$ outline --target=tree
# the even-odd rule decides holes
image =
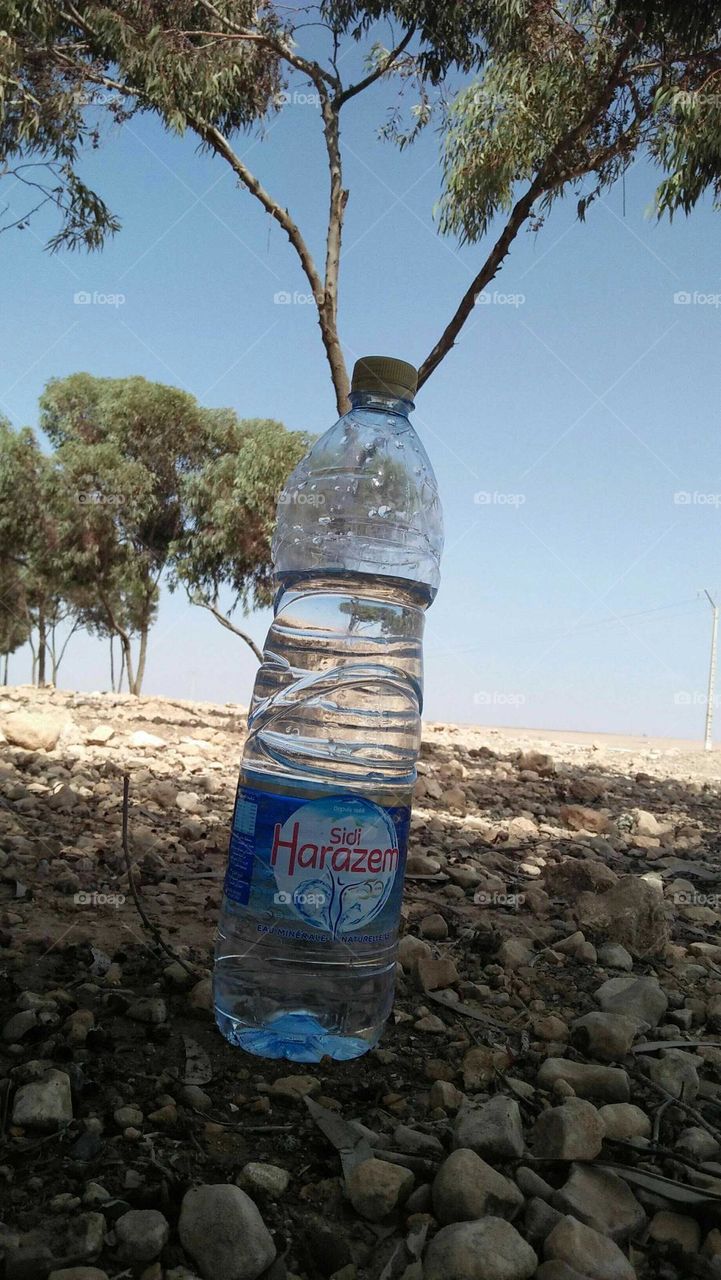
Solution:
[[[275,420],[236,420],[225,423],[215,439],[214,452],[201,469],[185,478],[183,496],[186,507],[186,526],[174,547],[174,581],[183,583],[192,601],[203,606],[223,625],[242,638],[261,661],[262,655],[251,638],[220,611],[219,597],[223,587],[234,593],[230,613],[240,604],[244,609],[270,604],[272,593],[270,544],[278,498],[291,471],[309,447],[310,438],[303,432],[289,432]]]
[[[169,565],[172,545],[183,535],[183,487],[186,477],[203,463],[211,440],[232,415],[230,411],[204,409],[186,392],[136,377],[122,379],[98,378],[81,373],[49,383],[41,398],[41,426],[56,449],[51,462],[62,507],[56,557],[63,579],[70,584],[83,624],[99,635],[119,637],[130,692],[140,694],[146,665],[149,632],[157,614],[160,581]],[[137,655],[133,652],[132,639],[138,637]]]
[[[654,202],[658,215],[689,212],[707,190],[718,204],[721,192],[721,5],[704,0],[685,18],[672,0],[468,0],[440,5],[436,0],[324,0],[294,8],[245,0],[82,0],[59,7],[50,0],[7,0],[1,5],[0,72],[5,106],[0,125],[0,164],[61,209],[61,225],[50,246],[99,246],[118,226],[101,197],[88,189],[77,172],[82,148],[99,142],[97,119],[86,106],[100,90],[105,108],[119,121],[136,112],[152,112],[172,131],[190,133],[232,169],[240,185],[285,232],[309,283],[339,410],[347,408],[348,378],[338,333],[340,251],[348,192],[344,182],[340,122],[343,109],[382,78],[396,77],[402,94],[414,96],[405,116],[403,98],[381,131],[402,147],[435,120],[441,141],[443,183],[439,229],[467,243],[487,242],[473,280],[420,367],[421,386],[453,347],[479,295],[496,275],[521,228],[537,228],[557,199],[574,192],[580,214],[642,154],[662,171]],[[282,105],[284,87],[299,76],[316,93],[329,174],[324,263],[319,264],[295,219],[249,169],[233,142],[239,131],[260,125]],[[356,46],[365,53],[366,72],[349,84],[341,75],[341,56]],[[380,41],[388,22],[393,32],[389,48]]]
[[[51,679],[55,679],[69,636],[59,651],[56,644],[56,628],[74,612],[66,594],[67,587],[58,558],[60,495],[56,477],[47,455],[43,454],[32,431],[28,428],[16,432],[6,420],[0,418],[0,545],[2,617],[0,623],[0,653],[6,656],[25,643],[29,643],[33,657],[33,678],[41,685],[46,684],[48,655],[52,662]]]

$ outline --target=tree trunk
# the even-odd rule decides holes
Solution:
[[[8,675],[9,657],[9,653],[5,653],[4,657],[3,668],[3,685],[6,686],[8,685]]]
[[[128,689],[131,694],[136,693],[134,672],[130,639],[127,635],[120,637],[122,647],[124,662],[128,685]]]
[[[117,692],[121,692],[122,688],[123,678],[125,674],[125,653],[121,646],[121,657],[120,668],[117,686]]]
[[[47,642],[46,623],[44,611],[40,608],[38,614],[38,651],[37,674],[37,683],[39,687],[44,686],[46,682],[46,650]]]
[[[110,640],[110,667],[111,691],[115,693],[114,655],[114,648],[113,637],[111,633]]]
[[[140,634],[140,644],[138,656],[138,664],[134,684],[132,691],[136,696],[140,695],[145,672],[147,651],[148,631],[147,623],[143,628]]]

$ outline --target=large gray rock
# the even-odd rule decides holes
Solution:
[[[73,1113],[70,1080],[66,1072],[53,1069],[49,1069],[42,1079],[22,1085],[17,1091],[14,1102],[12,1120],[15,1125],[49,1131],[59,1128],[73,1119]]]
[[[558,1058],[547,1058],[538,1071],[537,1082],[541,1088],[552,1090],[558,1080],[571,1085],[577,1097],[588,1098],[597,1098],[605,1102],[628,1101],[630,1096],[630,1085],[627,1072],[620,1068],[580,1063],[568,1059]]]
[[[444,1224],[470,1220],[488,1215],[492,1215],[510,1220],[516,1216],[524,1202],[523,1195],[515,1184],[488,1164],[470,1149],[459,1149],[452,1152],[442,1163],[433,1182],[432,1195],[435,1216]]]
[[[445,1226],[433,1238],[426,1251],[423,1267],[423,1280],[529,1280],[535,1273],[538,1263],[537,1255],[512,1225],[501,1218],[490,1216],[477,1220]]]
[[[581,893],[573,906],[573,912],[579,927],[604,934],[604,939],[622,944],[636,959],[662,953],[670,937],[669,919],[663,896],[655,887],[637,876],[622,876],[617,884],[600,896],[587,892]]]
[[[595,1280],[637,1280],[635,1271],[617,1244],[571,1216],[565,1216],[548,1237],[545,1243],[544,1253],[547,1259],[557,1259]]]
[[[547,1158],[574,1161],[592,1160],[600,1153],[605,1133],[605,1126],[597,1110],[589,1101],[573,1098],[559,1106],[541,1112],[537,1118],[531,1134],[531,1144],[537,1153]]]
[[[520,1110],[517,1101],[499,1093],[479,1107],[463,1106],[456,1117],[453,1134],[453,1147],[471,1149],[482,1157],[502,1160],[520,1157],[524,1149],[524,1141]]]
[[[148,1263],[157,1258],[168,1240],[170,1232],[169,1223],[159,1210],[147,1209],[145,1210],[131,1210],[120,1216],[115,1223],[115,1229],[121,1260],[133,1264]]]
[[[638,1020],[625,1014],[593,1011],[575,1020],[572,1026],[572,1038],[574,1043],[590,1056],[605,1062],[618,1061],[629,1053],[639,1026]]]
[[[656,1026],[668,1009],[668,1001],[656,978],[652,976],[635,977],[631,974],[624,974],[607,980],[595,993],[595,998],[604,1012],[619,1013],[652,1026]]]
[[[274,1261],[276,1254],[275,1246],[256,1205],[240,1188],[227,1184],[216,1184],[192,1188],[184,1195],[179,1222],[179,1234],[182,1245],[197,1267],[203,1280],[255,1280]]]
[[[668,1050],[661,1058],[652,1060],[649,1066],[649,1076],[655,1083],[663,1088],[673,1097],[692,1104],[698,1095],[700,1084],[697,1068],[690,1059],[690,1055],[683,1051]]]
[[[407,1198],[413,1188],[415,1179],[411,1171],[401,1166],[374,1157],[357,1164],[346,1178],[346,1187],[349,1198],[356,1212],[370,1221],[379,1222],[390,1214]]]
[[[646,1221],[645,1211],[625,1181],[615,1173],[578,1164],[572,1166],[569,1177],[554,1196],[553,1205],[563,1213],[571,1215],[616,1242],[624,1241],[641,1229]]]

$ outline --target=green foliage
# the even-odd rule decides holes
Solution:
[[[205,409],[188,393],[140,378],[108,379],[81,373],[48,383],[40,401],[40,423],[54,450],[44,455],[30,429],[16,431],[0,418],[0,654],[14,651],[36,630],[42,679],[47,636],[67,616],[100,637],[119,637],[131,692],[141,691],[150,629],[157,615],[161,584],[184,585],[193,600],[216,607],[220,589],[226,586],[246,609],[270,601],[270,543],[278,495],[290,471],[308,447],[309,438],[272,420],[239,420],[231,409]],[[55,669],[54,643],[49,643]]]
[[[219,446],[200,471],[186,478],[184,496],[187,507],[185,532],[174,548],[175,575],[192,597],[216,606],[221,588],[230,588],[235,603],[248,607],[266,605],[272,600],[270,545],[278,497],[288,476],[310,445],[310,438],[303,432],[287,432],[280,422],[269,420],[236,420],[220,433]]]

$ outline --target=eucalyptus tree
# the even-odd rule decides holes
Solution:
[[[117,217],[82,178],[82,152],[102,141],[101,119],[91,103],[121,122],[137,113],[150,113],[176,134],[187,133],[232,170],[245,197],[255,199],[285,234],[308,281],[339,410],[346,409],[349,383],[337,322],[343,228],[350,193],[345,176],[341,120],[380,79],[397,83],[398,104],[380,124],[381,135],[405,148],[429,125],[437,128],[442,189],[437,215],[439,232],[479,248],[473,279],[448,315],[438,317],[438,337],[420,364],[421,386],[453,347],[482,290],[493,280],[522,228],[538,229],[557,199],[573,196],[580,214],[641,155],[660,170],[653,201],[658,216],[690,211],[707,190],[717,204],[721,193],[721,11],[713,0],[685,6],[666,0],[470,0],[460,3],[431,0],[326,0],[294,6],[257,0],[67,0],[2,0],[0,10],[0,165],[28,190],[29,206],[5,225],[23,224],[41,202],[57,205],[61,221],[50,247],[100,246],[118,227]],[[243,131],[260,128],[289,101],[288,84],[303,81],[315,95],[327,169],[327,189],[316,188],[327,213],[324,243],[318,256],[294,215],[249,166],[237,141]],[[344,69],[361,61],[362,70],[348,79]],[[407,287],[418,288],[412,272]]]

